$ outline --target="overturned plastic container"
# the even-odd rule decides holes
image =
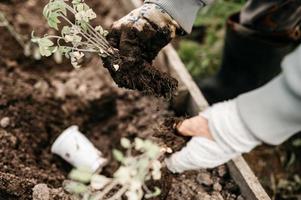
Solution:
[[[77,168],[83,169],[91,172],[95,172],[101,170],[101,168],[107,164],[107,159],[103,158],[102,153],[97,149],[94,146],[78,129],[78,126],[73,125],[67,129],[56,139],[51,148],[51,152],[58,155],[72,165]]]

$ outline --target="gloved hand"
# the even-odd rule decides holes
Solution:
[[[172,17],[159,6],[155,4],[151,3],[146,3],[142,6],[134,10],[126,16],[122,18],[118,21],[113,24],[112,29],[108,37],[111,44],[116,48],[120,50],[120,55],[128,58],[137,59],[141,58],[151,63],[154,58],[156,57],[160,50],[172,40],[176,35],[177,31],[180,31],[180,28],[176,21],[172,19]]]
[[[194,170],[202,168],[213,168],[225,163],[231,159],[243,153],[248,152],[261,143],[245,126],[239,116],[235,100],[217,104],[210,108],[209,108],[198,116],[192,118],[185,121],[177,127],[179,133],[186,136],[194,136],[181,151],[175,153],[169,158],[165,160],[167,166],[169,170],[175,173],[180,173],[187,170]]]

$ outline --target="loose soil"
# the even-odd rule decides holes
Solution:
[[[245,158],[263,186],[272,199],[287,200],[296,200],[300,199],[301,189],[301,182],[300,178],[301,174],[301,163],[300,159],[301,153],[301,145],[294,144],[295,141],[300,140],[301,136],[301,133],[299,133],[283,144],[277,147],[265,145],[257,148],[250,153],[244,156]]]
[[[169,98],[173,95],[177,88],[178,84],[177,80],[173,78],[168,74],[159,70],[152,65],[154,59],[158,54],[161,48],[162,48],[170,42],[170,31],[167,27],[161,28],[157,25],[148,23],[143,26],[142,31],[138,31],[137,29],[127,25],[123,26],[121,30],[117,29],[113,29],[108,36],[108,39],[112,46],[119,50],[119,56],[115,59],[107,59],[104,65],[108,69],[118,86],[140,91],[144,93]],[[118,72],[114,69],[113,64],[118,64],[119,66]]]
[[[67,163],[57,156],[50,153],[51,144],[62,131],[72,125],[78,125],[80,129],[92,142],[111,162],[102,172],[107,175],[111,175],[118,168],[118,163],[112,159],[111,148],[120,148],[119,141],[121,137],[133,138],[137,137],[153,139],[160,144],[169,146],[175,151],[180,149],[188,139],[177,136],[173,128],[174,123],[178,120],[172,110],[168,109],[170,104],[163,99],[150,96],[144,96],[137,92],[120,89],[115,86],[108,73],[102,66],[98,58],[92,57],[86,60],[82,70],[73,70],[67,60],[58,65],[50,58],[37,61],[25,57],[22,50],[14,39],[4,28],[0,28],[0,151],[0,199],[32,199],[32,188],[41,182],[51,189],[51,199],[69,199],[68,194],[64,193],[61,186],[71,168]],[[222,166],[212,170],[202,170],[187,172],[180,175],[174,175],[164,169],[163,177],[160,181],[147,183],[152,186],[157,185],[163,190],[161,196],[154,199],[182,200],[209,199],[243,199],[237,186],[231,178],[226,167]],[[42,8],[46,1],[31,0],[29,1],[5,1],[0,3],[0,10],[5,12],[18,31],[28,35],[33,28],[40,33],[47,33],[47,27],[41,17]],[[115,10],[110,8],[122,9],[118,1],[97,0],[89,2],[102,17],[96,22],[107,26],[125,13],[121,10]],[[36,187],[35,197],[40,196],[44,187]]]

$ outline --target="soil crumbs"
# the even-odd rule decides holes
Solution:
[[[120,147],[119,142],[120,138],[125,136],[131,138],[138,136],[142,138],[150,138],[177,150],[185,144],[185,139],[175,135],[173,128],[175,114],[169,110],[169,104],[162,99],[146,96],[133,92],[116,88],[108,74],[102,67],[97,58],[87,60],[85,66],[79,70],[75,70],[65,61],[61,64],[56,64],[52,58],[37,61],[24,57],[22,49],[3,26],[0,30],[0,129],[0,199],[33,199],[32,190],[36,184],[46,184],[52,190],[48,199],[70,199],[69,195],[64,192],[61,187],[71,166],[58,157],[50,153],[51,144],[63,130],[74,124],[79,126],[82,131],[92,142],[98,148],[112,161],[102,172],[107,175],[112,175],[113,171],[117,169],[118,164],[112,160],[111,149]],[[161,186],[162,191],[161,196],[154,199],[178,200],[183,199],[243,199],[237,186],[230,177],[226,167],[222,166],[212,170],[202,170],[187,172],[180,175],[172,175],[165,168],[162,180],[149,184]],[[44,23],[41,19],[42,8],[46,1],[29,0],[31,1],[5,1],[0,4],[0,10],[5,12],[17,30],[27,35],[34,29],[45,33]],[[113,12],[108,8],[116,7],[117,1],[102,1],[96,0],[91,2],[103,17],[109,18],[98,23],[108,25],[123,12]],[[39,190],[35,190],[34,196],[39,197]],[[37,187],[42,191],[45,187]]]

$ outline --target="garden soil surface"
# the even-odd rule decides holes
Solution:
[[[110,161],[109,165],[104,168],[102,173],[109,176],[118,168],[118,164],[112,157],[111,152],[112,148],[120,148],[119,142],[121,137],[133,138],[138,137],[151,139],[162,145],[170,147],[175,151],[181,149],[188,139],[176,136],[174,129],[174,123],[178,120],[166,100],[150,96],[144,96],[137,92],[117,88],[109,74],[103,67],[99,58],[92,56],[86,59],[81,69],[75,71],[65,59],[62,64],[57,64],[53,58],[43,59],[38,61],[23,55],[23,50],[15,40],[4,27],[0,27],[0,169],[0,199],[32,199],[32,190],[35,185],[45,183],[51,190],[52,199],[70,199],[69,195],[62,190],[62,184],[72,167],[56,155],[51,154],[50,149],[53,142],[62,131],[75,124]],[[230,176],[225,165],[212,170],[202,170],[187,172],[180,175],[173,175],[164,168],[162,180],[155,182],[148,182],[149,186],[159,186],[162,190],[162,194],[154,199],[182,200],[213,199],[242,200],[239,189]],[[8,0],[0,2],[0,11],[4,12],[18,32],[28,36],[33,28],[39,35],[47,32],[47,26],[42,18],[42,8],[47,1],[32,0],[24,1]],[[101,16],[95,22],[109,28],[111,23],[126,13],[118,1],[95,0],[86,2]]]

